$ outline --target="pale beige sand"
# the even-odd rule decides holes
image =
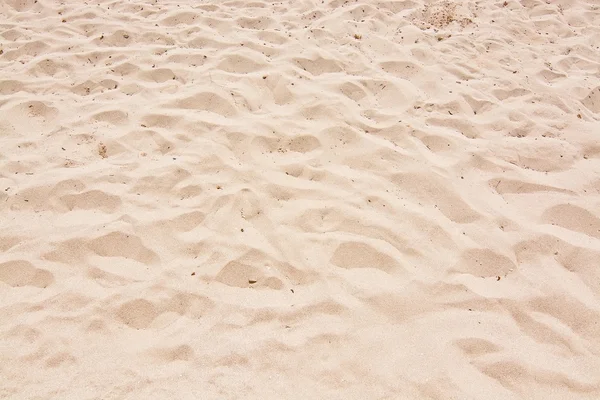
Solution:
[[[597,0],[383,1],[114,1],[2,0],[0,18],[0,399],[600,399],[600,5]]]

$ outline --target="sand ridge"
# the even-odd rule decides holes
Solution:
[[[226,1],[222,2],[5,0],[0,6],[0,398],[16,399],[277,398],[372,399],[600,399],[600,82],[600,8],[594,0],[415,1]]]

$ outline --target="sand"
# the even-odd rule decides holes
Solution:
[[[113,1],[3,0],[0,11],[0,399],[473,399],[600,399],[600,5],[597,0],[389,1]]]

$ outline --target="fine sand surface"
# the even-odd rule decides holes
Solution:
[[[1,0],[0,13],[0,399],[378,399],[495,400],[600,399],[600,4],[598,0],[364,1],[319,0],[269,1]]]

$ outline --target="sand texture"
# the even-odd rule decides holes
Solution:
[[[600,400],[600,4],[599,0],[379,1],[305,0],[282,1],[1,0],[0,7],[0,399],[199,399]]]

